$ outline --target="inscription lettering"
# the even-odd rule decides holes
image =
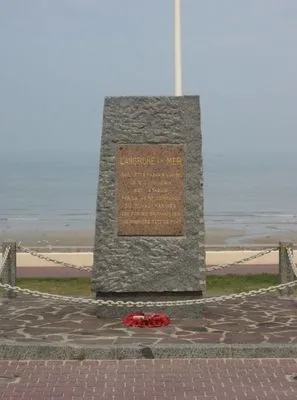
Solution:
[[[161,235],[174,236],[183,234],[184,214],[184,146],[170,145],[119,145],[117,152],[117,225],[118,235],[137,235],[146,236]]]
[[[165,157],[165,158],[150,156],[152,157],[120,157],[119,161],[120,165],[134,165],[132,166],[142,165],[146,166],[147,165],[158,165],[162,164],[175,165],[182,165],[184,160],[180,157]]]

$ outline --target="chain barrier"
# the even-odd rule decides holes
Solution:
[[[17,248],[22,251],[38,258],[42,260],[57,264],[62,266],[65,267],[71,268],[83,271],[91,272],[92,271],[92,267],[81,266],[75,265],[65,262],[53,259],[47,256],[45,256],[35,251],[21,245],[18,245]]]
[[[272,248],[266,249],[261,251],[258,253],[244,258],[240,260],[229,263],[228,263],[217,265],[206,267],[206,272],[217,270],[229,267],[251,261],[251,260],[259,258],[274,251],[278,250],[278,247],[274,247]]]
[[[6,290],[10,290],[27,295],[66,302],[74,304],[83,304],[104,306],[131,307],[156,307],[173,306],[194,305],[212,303],[219,303],[234,299],[256,296],[283,290],[289,287],[293,287],[297,286],[297,280],[290,282],[255,290],[216,297],[194,299],[175,301],[166,301],[144,302],[140,301],[136,302],[130,301],[118,301],[98,299],[98,300],[80,297],[73,297],[58,295],[36,291],[37,290],[24,289],[17,286],[12,286],[8,284],[0,284],[0,287]],[[65,266],[87,271],[92,271],[90,267],[77,266],[60,261],[55,260],[40,254],[19,244],[18,249],[46,261],[53,262]],[[269,249],[267,249],[238,261],[233,262],[229,264],[223,264],[209,267],[207,270],[215,270],[242,263],[255,259],[278,249],[276,247]],[[287,248],[287,253],[292,267],[297,278],[297,268],[294,262],[291,250]],[[5,263],[2,259],[1,265]],[[7,258],[9,249],[8,249],[6,257]],[[5,260],[6,251],[4,257]]]
[[[47,299],[57,300],[77,304],[86,304],[90,305],[126,307],[154,307],[175,306],[194,305],[212,303],[220,303],[229,300],[256,296],[283,290],[289,287],[293,287],[297,286],[297,280],[295,280],[290,282],[269,287],[250,291],[215,297],[205,298],[174,301],[143,302],[103,300],[102,299],[96,300],[86,298],[57,295],[21,288],[17,286],[12,286],[8,284],[0,284],[0,287],[6,290],[10,290],[27,295],[31,295],[35,297],[41,297]]]
[[[0,277],[1,277],[3,270],[9,254],[10,248],[10,246],[8,246],[5,250],[1,261],[0,264]]]
[[[294,261],[294,253],[293,249],[288,248],[287,246],[286,249],[286,250],[290,264],[291,267],[293,271],[296,278],[297,280],[297,267]]]
[[[42,260],[57,264],[62,266],[79,270],[83,271],[92,272],[92,267],[80,266],[53,259],[47,256],[45,256],[35,251],[21,245],[17,245],[18,249],[33,256],[37,257]],[[212,271],[222,269],[236,265],[239,265],[261,257],[272,252],[278,250],[277,246],[272,248],[263,250],[258,253],[230,263],[225,263],[223,264],[206,267],[206,271]]]

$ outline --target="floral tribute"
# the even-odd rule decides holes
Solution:
[[[166,326],[170,324],[171,322],[170,318],[165,314],[164,313],[160,313],[146,314],[142,312],[135,312],[127,315],[122,319],[122,323],[126,326],[130,327],[149,328],[154,328]]]

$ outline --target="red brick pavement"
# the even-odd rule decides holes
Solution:
[[[25,277],[38,277],[42,278],[49,277],[47,278],[66,277],[86,277],[90,276],[90,272],[76,270],[71,268],[61,267],[22,267],[17,269],[17,276],[22,278]],[[267,273],[274,274],[278,274],[278,266],[270,264],[264,265],[249,265],[247,264],[223,269],[221,270],[211,271],[206,274],[211,275],[220,275],[233,274],[238,275]]]
[[[285,376],[297,373],[297,359],[171,359],[169,360],[136,360],[114,361],[0,361],[0,400],[56,400],[60,399],[71,400],[158,400],[162,399],[167,400],[297,400],[297,381],[288,381]],[[5,382],[4,377],[8,377],[10,382]]]

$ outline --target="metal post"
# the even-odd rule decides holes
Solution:
[[[16,251],[17,247],[16,246],[16,242],[4,242],[2,245],[2,254],[3,256],[7,247],[11,247],[10,248],[6,262],[4,268],[2,275],[2,281],[4,284],[8,284],[12,286],[16,286]],[[15,298],[17,293],[11,290],[7,290],[7,297],[10,298]]]
[[[182,68],[181,35],[181,0],[174,0],[174,44],[175,66],[175,96],[182,96]]]
[[[295,275],[290,263],[286,248],[290,249],[291,251],[293,248],[293,244],[291,243],[280,242],[279,245],[279,280],[281,284],[291,282],[295,280]],[[283,294],[288,296],[293,294],[294,290],[292,287],[288,287],[282,291]]]

